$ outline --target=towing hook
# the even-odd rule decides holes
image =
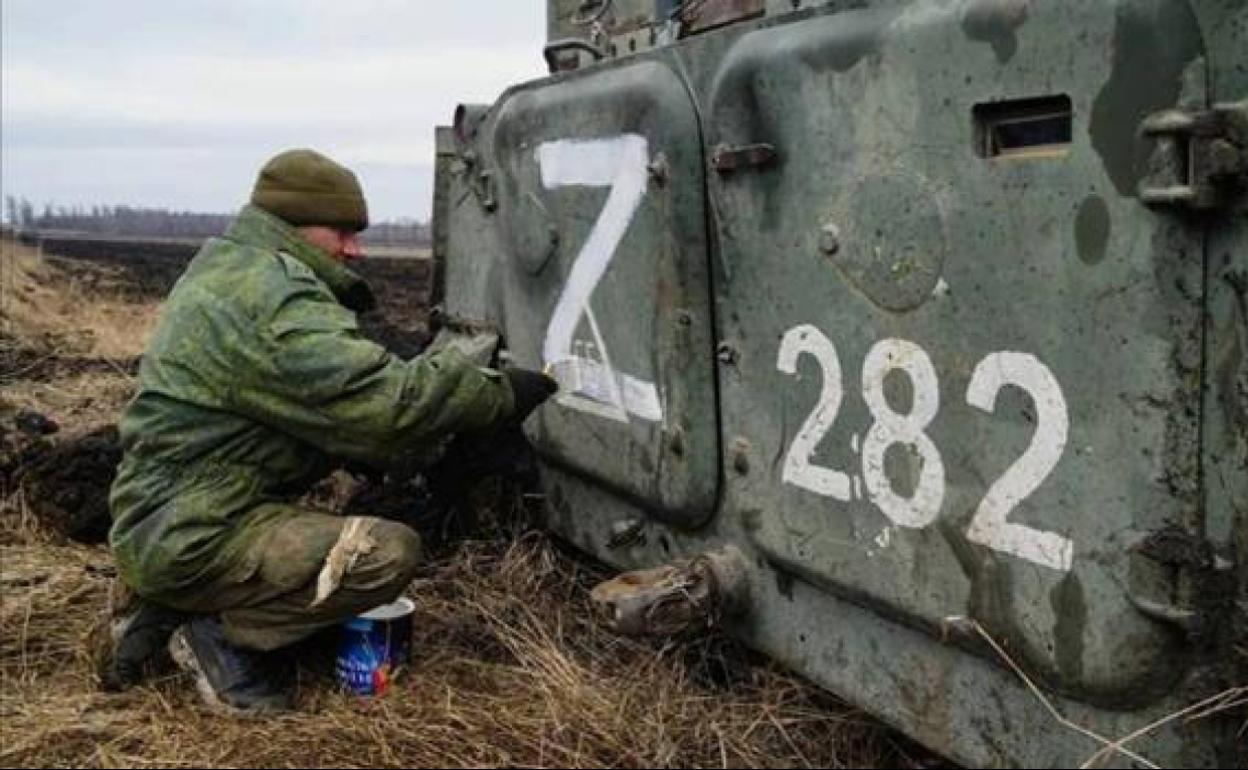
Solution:
[[[729,545],[718,550],[705,552],[689,560],[621,574],[594,587],[590,595],[600,616],[615,632],[631,636],[670,636],[686,630],[717,626],[725,618],[742,614],[748,609],[749,595],[748,561],[736,546]]]

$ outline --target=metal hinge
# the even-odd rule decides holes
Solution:
[[[1248,99],[1239,102],[1219,104],[1208,110],[1168,110],[1147,116],[1141,127],[1142,134],[1154,143],[1147,173],[1139,185],[1140,200],[1147,205],[1173,205],[1202,210],[1214,208],[1225,204],[1233,188],[1248,183]]]

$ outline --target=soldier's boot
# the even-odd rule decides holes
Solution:
[[[293,682],[289,664],[280,653],[266,653],[242,648],[227,642],[219,618],[212,615],[196,616],[174,632],[169,642],[169,651],[178,666],[192,674],[201,697],[211,707],[241,715],[256,715],[291,710],[294,702]]]
[[[150,673],[168,665],[167,644],[174,630],[188,620],[188,615],[147,600],[137,599],[132,601],[129,611],[114,621],[111,628],[112,652],[101,673],[101,685],[105,690],[116,691],[124,690],[139,683]]]

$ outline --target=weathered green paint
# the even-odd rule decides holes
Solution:
[[[1083,676],[1084,644],[1084,632],[1088,619],[1088,610],[1080,580],[1076,574],[1066,574],[1051,591],[1050,596],[1053,614],[1057,619],[1054,631],[1055,655],[1061,678],[1067,681],[1080,681]]]
[[[548,323],[573,263],[608,199],[609,184],[544,187],[535,154],[544,142],[567,138],[634,134],[648,138],[656,157],[661,147],[667,179],[644,171],[646,190],[606,275],[589,302],[598,329],[610,335],[628,327],[637,333],[614,337],[609,359],[617,369],[655,383],[666,399],[664,420],[621,423],[571,409],[545,409],[535,418],[534,443],[544,458],[584,472],[618,493],[657,507],[654,513],[680,527],[697,527],[712,513],[716,499],[718,457],[703,199],[702,156],[696,117],[683,84],[669,69],[653,61],[594,75],[580,75],[513,91],[488,122],[495,144],[481,148],[497,170],[500,207],[491,227],[460,226],[480,216],[475,201],[465,198],[450,212],[452,251],[497,255],[494,259],[463,263],[451,258],[448,272],[455,284],[482,272],[490,289],[481,317],[498,321],[506,328],[509,353],[518,364],[540,367]],[[576,323],[577,339],[596,346],[594,327],[584,318]],[[471,308],[452,310],[472,315]]]
[[[1027,446],[1036,426],[1024,414],[1025,399],[999,401],[992,420],[955,416],[975,364],[993,349],[1033,352],[1054,371],[1072,408],[1072,447],[1105,449],[1076,457],[1031,497],[1014,519],[1043,530],[1065,531],[1082,546],[1133,526],[1145,531],[1181,513],[1185,503],[1149,481],[1150,469],[1113,451],[1126,425],[1097,419],[1103,403],[1142,388],[1176,400],[1181,383],[1171,372],[1170,353],[1136,349],[1107,334],[1104,293],[1112,294],[1151,267],[1146,252],[1129,253],[1126,227],[1115,245],[1121,257],[1093,276],[1072,255],[1069,229],[1052,229],[1053,209],[1102,178],[1086,143],[1076,140],[1062,162],[975,163],[966,124],[971,104],[1013,94],[1069,93],[1076,105],[1087,104],[1096,92],[1076,87],[1102,60],[1096,51],[1056,58],[1051,50],[1024,47],[988,91],[929,65],[962,38],[958,14],[852,12],[810,20],[799,37],[781,26],[749,34],[726,59],[719,88],[710,95],[709,145],[723,132],[733,141],[769,140],[785,152],[777,169],[711,186],[712,201],[734,238],[724,238],[720,305],[736,313],[721,333],[759,341],[743,347],[740,379],[726,379],[721,388],[725,433],[783,452],[817,399],[822,377],[810,358],[792,388],[774,368],[776,341],[797,324],[812,322],[835,342],[850,384],[870,348],[882,338],[899,337],[922,345],[939,371],[941,410],[928,432],[945,457],[950,528],[897,529],[869,501],[853,502],[835,524],[828,523],[828,501],[773,477],[727,486],[728,505],[777,509],[755,540],[777,562],[824,585],[936,628],[952,607],[968,607],[1056,682],[1059,678],[1052,637],[1056,617],[1044,611],[1051,578],[1029,564],[964,545],[966,528],[989,480],[998,479]],[[1164,688],[1153,669],[1174,655],[1168,634],[1144,634],[1151,626],[1112,585],[1129,567],[1098,554],[1099,579],[1092,581],[1105,603],[1091,612],[1092,634],[1140,629],[1126,659],[1110,645],[1088,645],[1083,681],[1063,684],[1106,700],[1120,700],[1133,690]],[[893,34],[881,53],[891,64],[840,71],[811,69],[802,47],[829,48],[874,26]],[[835,428],[839,441],[824,440],[814,458],[822,466],[852,470],[859,462],[851,438],[865,436],[874,420],[857,397],[842,405]],[[1137,290],[1112,313],[1148,323],[1169,289]],[[845,278],[828,270],[813,238],[819,222],[837,223],[844,244],[833,259]],[[1058,37],[1068,9],[1034,12],[1023,32]],[[1060,524],[1040,511],[1075,506],[1120,513]],[[1160,441],[1168,429],[1169,411],[1157,410],[1134,424]],[[762,393],[787,393],[781,415],[751,407]],[[1112,30],[1113,17],[1084,8],[1081,28]],[[738,127],[735,117],[748,111],[775,121]],[[1104,388],[1105,368],[1122,372],[1119,388]],[[1153,227],[1136,213],[1135,237],[1149,238]],[[1195,309],[1179,318],[1184,330],[1198,329]],[[777,242],[772,233],[791,234],[788,248]],[[1091,360],[1080,351],[1104,350]],[[943,101],[923,106],[937,92]]]
[[[1202,53],[1200,31],[1190,7],[1185,3],[1166,0],[1134,0],[1117,4],[1115,11],[1115,24],[1110,49],[1112,53],[1112,71],[1101,87],[1093,106],[1090,129],[1094,146],[1103,158],[1107,171],[1120,195],[1133,196],[1140,174],[1143,148],[1135,139],[1139,124],[1148,114],[1178,103],[1185,68]],[[1139,77],[1146,72],[1149,78]]]
[[[1111,222],[1108,207],[1102,197],[1094,194],[1088,196],[1080,205],[1075,222],[1075,234],[1079,257],[1087,264],[1096,265],[1104,259],[1111,230]]]
[[[589,302],[619,370],[660,381],[666,421],[615,423],[552,403],[529,428],[546,461],[550,526],[580,547],[623,568],[645,567],[733,542],[755,563],[753,605],[736,630],[751,643],[950,756],[975,765],[1079,765],[1097,745],[1063,727],[959,618],[975,618],[1051,696],[1066,717],[1118,737],[1210,694],[1235,673],[1230,639],[1243,628],[1248,395],[1244,196],[1207,218],[1141,206],[1135,188],[1146,165],[1163,162],[1137,132],[1149,113],[1244,98],[1245,8],[1209,0],[872,2],[773,3],[762,18],[664,44],[665,26],[632,56],[624,52],[645,27],[605,24],[599,44],[616,43],[616,56],[509,91],[495,104],[450,182],[448,300],[454,313],[496,322],[515,361],[539,366],[552,313],[607,198],[605,188],[544,185],[535,152],[543,143],[644,135],[652,168],[643,197]],[[983,157],[974,106],[1054,96],[1070,98],[1070,144],[1014,157]],[[1215,765],[1233,751],[1229,721],[1210,718],[1186,729],[1168,725],[1131,745],[1162,764]],[[989,493],[1052,441],[1051,464],[1005,505],[1005,523],[1027,527],[1030,545],[1012,551],[998,529],[973,536]],[[489,211],[470,190],[482,170],[497,180],[497,208]],[[571,2],[559,6],[551,37],[578,35]],[[790,463],[803,431],[812,437],[804,469]],[[641,538],[619,545],[611,534],[641,521]],[[1069,541],[1069,563],[1051,544]],[[645,8],[620,2],[619,17]],[[1056,440],[1056,413],[1069,425]]]
[[[1205,246],[1206,319],[1203,351],[1206,386],[1203,404],[1202,463],[1206,505],[1205,534],[1211,543],[1230,546],[1230,554],[1238,561],[1222,582],[1206,589],[1220,598],[1208,611],[1231,620],[1217,629],[1223,644],[1248,639],[1248,571],[1243,565],[1248,556],[1248,438],[1248,194],[1236,197],[1223,215],[1211,218]],[[1243,99],[1248,92],[1248,5],[1239,0],[1197,0],[1194,4],[1206,44],[1212,100],[1220,103]]]
[[[974,0],[964,4],[962,14],[962,28],[970,38],[991,44],[999,63],[1005,64],[1016,53],[1018,45],[1016,29],[1026,22],[1029,4],[1027,0]]]

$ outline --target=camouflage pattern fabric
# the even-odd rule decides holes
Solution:
[[[219,610],[224,632],[229,642],[251,649],[275,650],[298,641],[324,627],[336,625],[374,607],[393,601],[413,577],[422,556],[421,540],[414,530],[401,523],[371,517],[339,516],[312,511],[289,508],[276,517],[267,517],[259,535],[248,548],[251,557],[242,561],[255,567],[250,574],[228,574],[212,581],[210,594],[199,609],[203,611]],[[328,555],[344,548],[353,556],[324,598],[318,596],[318,578],[324,571]],[[353,523],[363,525],[352,543],[345,538]]]
[[[361,279],[329,255],[302,240],[293,228],[257,207],[246,206],[224,237],[208,240],[171,292],[140,368],[138,392],[119,423],[124,455],[109,498],[113,517],[110,541],[121,576],[139,594],[176,608],[193,611],[219,605],[221,585],[264,573],[269,544],[283,519],[307,514],[285,504],[342,461],[378,468],[416,464],[452,435],[488,431],[509,419],[514,405],[510,388],[497,372],[477,367],[452,348],[405,362],[360,335],[354,312],[372,307],[372,294]]]

